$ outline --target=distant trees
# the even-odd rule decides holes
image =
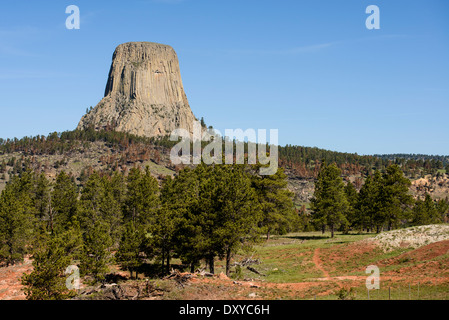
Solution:
[[[28,137],[8,139],[0,139],[0,153],[20,152],[25,156],[48,154],[52,155],[57,154],[66,155],[76,151],[84,151],[93,142],[101,141],[116,150],[116,154],[102,156],[100,161],[110,169],[124,166],[127,161],[133,162],[149,160],[151,154],[153,155],[152,159],[158,161],[160,149],[169,149],[178,142],[170,141],[169,136],[154,138],[146,138],[123,132],[114,131],[114,123],[102,130],[98,131],[92,129],[67,131],[59,133],[54,132],[46,136],[39,135],[32,137]],[[398,164],[406,176],[411,177],[423,176],[427,174],[442,176],[444,167],[449,174],[449,156],[437,156],[405,154],[362,156],[356,154],[337,152],[316,148],[287,145],[279,147],[279,165],[294,174],[303,178],[316,179],[323,159],[326,163],[335,163],[344,176],[348,176],[361,173],[371,175],[374,170],[383,170],[391,164]],[[18,173],[23,170],[22,161],[18,160],[7,165],[13,166],[13,172]],[[64,164],[64,158],[53,165],[59,166]],[[0,175],[5,170],[3,162],[0,166]],[[205,121],[201,117],[201,126],[206,127]]]
[[[342,231],[352,230],[365,230],[370,231],[374,230],[378,233],[384,229],[390,230],[401,226],[440,223],[446,220],[449,202],[442,200],[436,202],[427,194],[424,200],[414,200],[409,191],[410,182],[396,163],[387,167],[382,173],[376,169],[373,175],[368,175],[358,194],[351,181],[345,185],[340,177],[341,172],[335,165],[323,166],[319,173],[315,188],[314,198],[311,200],[312,218],[313,223],[324,231],[324,227],[329,227],[332,234],[335,227],[340,226]]]

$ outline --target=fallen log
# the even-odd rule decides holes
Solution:
[[[261,273],[255,269],[249,266],[247,266],[247,269],[250,270],[250,271],[262,276],[266,276],[266,275]]]

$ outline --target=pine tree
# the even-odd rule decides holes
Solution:
[[[141,255],[142,247],[145,234],[142,229],[137,229],[132,221],[130,221],[126,224],[125,231],[122,236],[120,243],[119,248],[115,256],[116,261],[120,264],[121,268],[126,270],[130,272],[131,279],[134,271],[137,279],[138,275],[138,271],[143,262],[143,258]]]
[[[334,238],[334,229],[342,224],[347,223],[346,215],[349,208],[349,204],[344,191],[344,184],[343,180],[340,176],[341,173],[335,164],[327,166],[323,165],[318,175],[317,182],[316,180],[314,195],[311,201],[311,207],[313,214],[313,219],[321,226],[328,225],[331,231],[331,237]]]
[[[36,217],[40,223],[41,222],[47,221],[49,224],[51,220],[51,187],[50,183],[42,172],[35,180],[35,184],[33,198],[34,205],[36,209]]]
[[[87,230],[100,221],[107,229],[108,234],[112,241],[112,245],[118,245],[121,236],[122,228],[122,218],[123,216],[120,204],[114,199],[113,189],[109,180],[107,177],[100,177],[98,173],[94,172],[89,178],[83,190],[82,190],[78,208],[78,216],[83,230]]]
[[[382,176],[382,184],[380,192],[381,212],[384,220],[387,225],[388,230],[398,226],[402,220],[407,218],[407,214],[413,202],[413,198],[409,193],[409,188],[411,184],[410,180],[405,177],[398,165],[390,165]]]
[[[62,171],[57,175],[56,180],[51,196],[50,230],[59,230],[57,231],[67,230],[73,223],[77,213],[78,194],[76,185],[72,177],[68,175],[63,171]]]
[[[287,189],[287,178],[283,168],[279,168],[275,174],[271,175],[259,175],[256,173],[261,166],[256,164],[253,168],[253,174],[252,185],[256,192],[262,212],[262,221],[260,222],[260,226],[267,236],[268,241],[271,233],[285,233],[289,231],[294,223],[297,222],[292,199],[294,194]]]
[[[29,274],[24,274],[21,281],[28,300],[60,300],[70,298],[77,294],[66,286],[67,276],[65,273],[67,267],[75,262],[73,260],[78,258],[81,245],[81,235],[79,229],[71,228],[60,235],[52,235],[48,238],[42,235],[39,241],[34,241],[34,245],[32,257],[33,271]]]
[[[31,197],[32,189],[31,175],[26,173],[21,177],[15,176],[6,186],[0,196],[0,262],[4,263],[8,266],[22,261],[33,236],[35,224],[35,208]]]
[[[220,165],[215,167],[217,172],[216,177],[216,183],[219,184],[218,193],[215,197],[216,204],[215,205],[218,212],[217,219],[217,228],[212,232],[217,244],[219,255],[224,255],[226,263],[226,275],[229,276],[232,256],[244,245],[251,244],[258,241],[260,231],[257,227],[258,223],[262,218],[262,214],[260,207],[259,200],[255,191],[251,184],[251,178],[244,170],[244,165]],[[287,202],[292,200],[287,198]]]
[[[379,205],[380,207],[379,199],[380,183],[379,179],[381,178],[380,173],[376,170],[375,177],[368,176],[363,184],[359,193],[358,200],[356,204],[356,215],[354,223],[361,229],[366,228],[368,232],[372,230],[376,226],[377,216],[380,210]]]
[[[437,212],[442,222],[446,223],[448,219],[449,215],[449,201],[447,196],[445,199],[440,199],[436,204],[436,206]]]
[[[143,173],[138,168],[132,168],[128,176],[127,189],[125,204],[125,219],[134,221],[135,223],[148,224],[152,222],[153,216],[159,205],[159,197],[158,195],[159,189],[157,181],[151,174],[148,165]]]
[[[104,281],[106,273],[109,271],[108,265],[112,262],[112,256],[110,249],[113,243],[112,239],[109,233],[109,226],[103,221],[95,221],[93,225],[84,231],[83,238],[83,247],[80,272],[84,275],[91,275],[93,278],[93,282],[100,282]]]
[[[161,206],[156,212],[155,218],[157,222],[151,225],[150,229],[151,235],[151,239],[147,243],[147,247],[149,246],[153,249],[153,253],[161,262],[161,266],[165,273],[169,273],[171,258],[175,249],[176,243],[175,235],[176,231],[179,227],[179,223],[181,222],[181,216],[178,210],[172,209],[170,205],[166,203]]]
[[[349,205],[348,211],[346,213],[346,219],[348,223],[348,225],[344,225],[344,230],[346,233],[349,229],[349,227],[353,227],[356,223],[357,221],[356,212],[356,208],[358,200],[358,194],[356,189],[354,185],[351,181],[348,181],[345,186],[344,189],[345,194]]]
[[[82,191],[77,212],[83,233],[83,239],[84,243],[83,250],[83,256],[81,262],[81,272],[85,275],[92,275],[95,281],[103,281],[105,274],[108,270],[108,265],[112,260],[111,250],[113,246],[118,244],[121,234],[121,211],[120,207],[115,200],[112,194],[111,189],[106,178],[101,178],[98,173],[94,172],[90,177]]]
[[[441,223],[442,221],[436,206],[433,200],[430,195],[426,192],[424,200],[418,198],[415,202],[415,204],[412,210],[412,219],[411,223],[414,225],[424,225],[436,223]]]
[[[205,166],[199,164],[195,170],[188,168],[182,170],[176,175],[172,181],[169,179],[165,181],[161,192],[162,208],[161,214],[167,213],[168,210],[177,216],[177,226],[172,237],[175,252],[182,262],[189,265],[192,273],[199,264],[200,260],[204,258],[204,244],[202,222],[199,208],[201,207],[200,198],[200,187],[202,179],[205,175]]]

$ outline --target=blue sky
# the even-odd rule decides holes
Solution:
[[[223,132],[225,128],[279,129],[279,143],[318,147],[332,150],[362,154],[401,153],[449,154],[449,1],[445,0],[319,0],[271,1],[257,0],[223,1],[201,0],[69,1],[30,1],[19,0],[0,4],[0,138],[20,137],[74,129],[87,107],[95,106],[103,96],[113,51],[118,44],[131,41],[150,41],[171,45],[178,54],[185,91],[194,114]],[[81,15],[80,30],[67,30],[65,8],[70,4],[78,5]],[[373,4],[380,8],[380,30],[369,30],[365,27],[366,7]]]

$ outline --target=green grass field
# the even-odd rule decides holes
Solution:
[[[372,264],[386,263],[379,267],[381,271],[380,289],[369,290],[369,300],[419,300],[449,299],[449,252],[426,261],[416,261],[408,258],[396,259],[400,255],[414,250],[409,248],[401,248],[388,252],[383,252],[380,248],[376,248],[364,251],[363,246],[355,242],[375,236],[375,234],[345,234],[337,233],[334,239],[329,238],[331,234],[318,232],[307,232],[305,233],[294,233],[281,236],[276,236],[256,246],[252,252],[239,253],[234,260],[239,261],[246,257],[260,260],[260,264],[250,265],[265,276],[259,275],[243,267],[240,273],[231,272],[231,278],[238,280],[249,279],[266,283],[289,285],[293,287],[297,284],[308,284],[304,289],[291,289],[265,288],[263,296],[269,299],[274,296],[284,299],[341,299],[344,295],[347,299],[368,300],[368,291],[365,284],[366,279],[369,275],[365,273],[366,267]],[[418,268],[424,263],[440,264],[440,269],[432,269],[432,273],[426,273],[408,276],[400,272],[405,268]],[[330,279],[322,281],[325,275],[317,266],[314,260],[314,253],[317,248],[320,253],[321,267],[325,269]],[[216,272],[224,272],[224,261],[217,261]],[[357,279],[342,279],[334,282],[334,277],[352,277]],[[401,278],[395,279],[389,279],[397,274]],[[382,278],[384,272],[389,277]]]

